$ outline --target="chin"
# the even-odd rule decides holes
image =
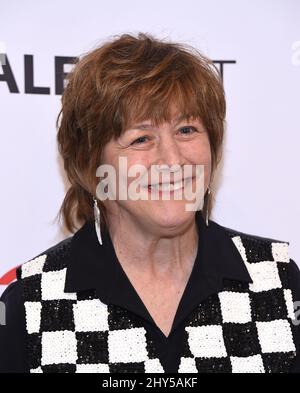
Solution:
[[[164,228],[169,228],[171,229],[175,227],[180,227],[185,224],[192,220],[195,215],[195,211],[187,211],[185,207],[186,202],[172,201],[165,201],[164,203],[160,202],[159,204],[150,207],[146,210],[151,220],[158,226]]]

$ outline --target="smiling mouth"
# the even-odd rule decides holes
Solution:
[[[188,178],[181,180],[175,182],[161,183],[152,184],[148,185],[148,190],[153,190],[162,192],[175,191],[180,189],[184,187],[186,185],[184,184],[191,181],[195,178],[193,177],[189,177],[191,178]]]

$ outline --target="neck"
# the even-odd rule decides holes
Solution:
[[[180,226],[180,230],[174,228],[166,232],[166,229],[153,231],[147,230],[147,226],[141,224],[132,218],[129,214],[124,214],[121,221],[119,216],[112,216],[108,215],[109,230],[110,234],[118,260],[125,270],[135,270],[136,273],[150,275],[163,278],[165,276],[180,276],[185,277],[189,275],[191,271],[196,257],[198,245],[198,229],[195,217],[184,225]]]

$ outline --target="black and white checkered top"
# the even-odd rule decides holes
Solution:
[[[250,373],[288,372],[295,357],[298,353],[295,336],[296,329],[293,299],[287,267],[290,262],[288,250],[289,243],[257,237],[226,229],[231,239],[250,275],[252,282],[248,283],[229,279],[224,281],[222,290],[202,300],[184,322],[184,343],[178,369],[179,373],[219,372]],[[94,291],[65,292],[67,264],[72,246],[72,236],[61,242],[44,253],[25,263],[18,270],[18,279],[22,282],[26,319],[30,372],[34,373],[58,371],[63,372],[88,372],[105,373],[116,372],[161,373],[165,372],[155,347],[140,319],[132,312],[116,305],[103,303]]]

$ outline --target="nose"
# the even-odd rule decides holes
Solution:
[[[157,158],[153,164],[155,165],[155,169],[159,174],[159,181],[165,181],[166,179],[164,178],[165,174],[166,174],[170,181],[175,181],[182,177],[182,173],[184,162],[184,158],[181,151],[180,147],[174,138],[166,133],[166,134],[161,137],[157,149]],[[172,175],[169,173],[173,173]]]
[[[158,155],[159,157],[156,163],[157,164],[161,166],[183,165],[183,159],[182,152],[178,144],[171,135],[167,135],[167,134],[162,137],[161,138],[158,147]]]

